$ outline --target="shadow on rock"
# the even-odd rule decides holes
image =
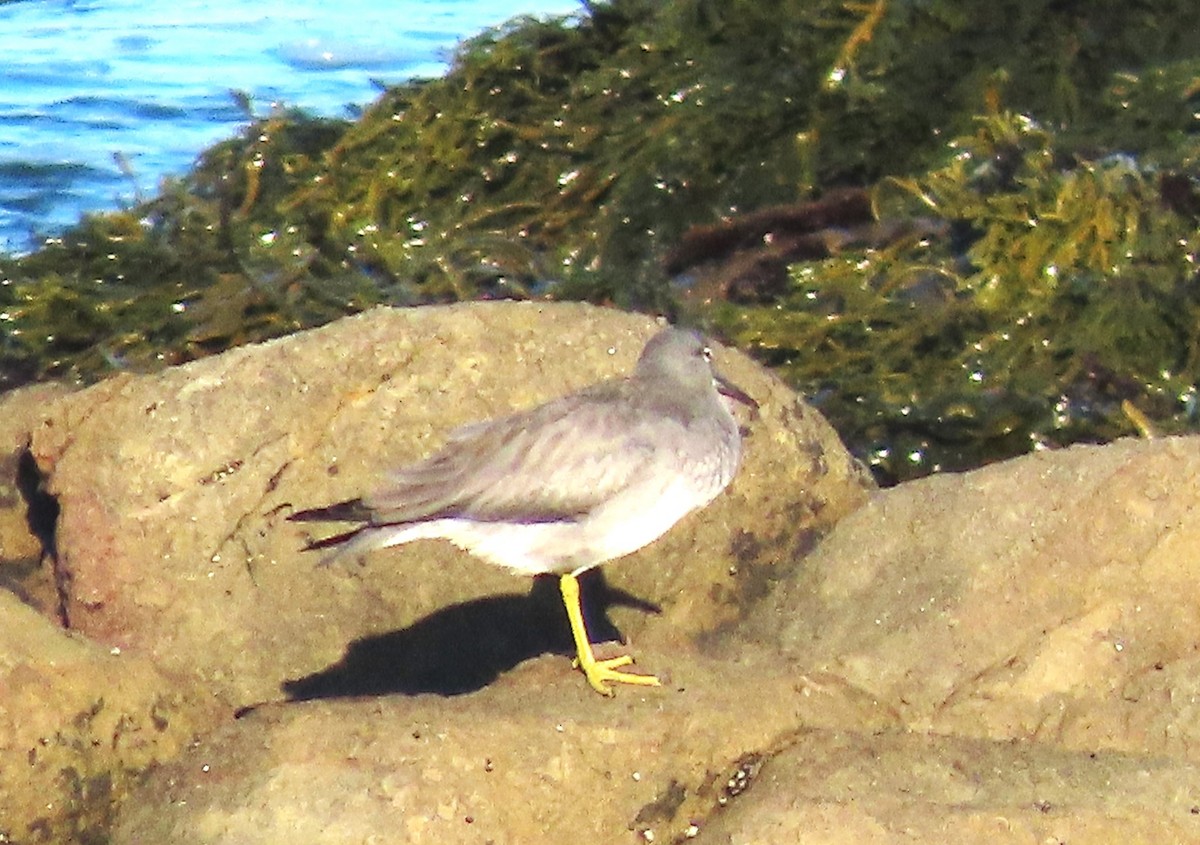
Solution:
[[[556,577],[537,577],[528,595],[493,596],[453,605],[430,615],[404,629],[352,641],[341,661],[315,673],[283,683],[282,688],[290,701],[395,694],[415,695],[425,693],[456,695],[477,691],[523,661],[547,653],[574,655],[574,648]],[[600,572],[593,570],[580,578],[585,614],[593,643],[620,639],[620,634],[606,615],[608,607],[622,605],[657,613],[658,607],[607,585]]]

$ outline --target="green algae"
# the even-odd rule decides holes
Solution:
[[[1196,348],[1194,295],[1197,63],[1191,35],[1200,25],[1200,7],[1182,0],[1064,4],[883,0],[854,4],[831,0],[693,0],[665,5],[644,0],[589,4],[577,20],[517,20],[463,44],[447,76],[390,88],[355,122],[320,120],[287,110],[258,117],[243,134],[208,151],[194,171],[130,210],[92,217],[30,257],[0,259],[0,389],[47,376],[91,380],[120,369],[149,369],[307,327],[379,303],[408,305],[494,297],[584,299],[690,318],[718,328],[782,371],[823,406],[853,447],[887,479],[978,463],[1044,445],[1108,438],[1131,430],[1120,403],[1131,400],[1165,431],[1189,428]],[[765,302],[682,306],[662,261],[688,229],[775,204],[794,203],[846,184],[870,185],[882,221],[935,221],[899,230],[890,242],[796,263],[788,289]]]
[[[45,377],[89,381],[118,370],[147,371],[324,322],[379,300],[371,283],[360,275],[312,262],[313,247],[298,224],[285,221],[275,209],[289,185],[290,174],[324,150],[344,129],[342,122],[314,120],[295,113],[282,113],[254,123],[241,138],[220,144],[205,153],[198,168],[185,179],[164,184],[158,196],[127,211],[87,216],[61,238],[51,240],[29,257],[0,257],[0,390]]]
[[[1200,370],[1200,278],[1196,269],[1200,245],[1194,180],[1180,208],[1164,202],[1160,181],[1171,174],[1123,155],[1094,160],[1062,154],[1053,134],[1025,116],[1001,114],[980,120],[977,131],[949,143],[946,164],[919,177],[880,181],[874,196],[880,216],[931,217],[944,221],[946,236],[920,237],[794,266],[791,290],[778,301],[749,307],[721,306],[713,319],[739,343],[755,349],[814,399],[883,480],[894,481],[938,470],[963,469],[1035,449],[1138,433],[1136,408],[1162,433],[1195,430],[1196,373]],[[1178,147],[1178,166],[1192,167],[1200,148],[1200,136]]]

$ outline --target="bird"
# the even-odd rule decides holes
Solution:
[[[634,661],[629,654],[597,660],[583,620],[578,579],[583,572],[651,544],[689,513],[707,505],[732,482],[742,459],[742,430],[732,408],[738,402],[758,413],[758,402],[714,369],[711,350],[699,333],[668,325],[647,342],[632,372],[507,416],[463,426],[450,433],[444,446],[425,459],[390,472],[381,486],[368,495],[290,514],[290,521],[336,521],[356,523],[350,530],[306,543],[305,550],[328,550],[321,564],[421,539],[442,538],[483,560],[526,575],[556,574],[577,653],[575,663],[593,689],[606,696],[614,694],[608,684],[661,685],[657,676],[621,670]]]

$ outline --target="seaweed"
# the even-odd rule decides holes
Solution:
[[[575,18],[515,20],[463,43],[445,77],[390,87],[354,122],[326,120],[285,109],[254,117],[244,133],[205,152],[196,169],[128,210],[90,217],[31,255],[0,258],[0,390],[43,377],[91,380],[122,369],[149,369],[312,326],[377,303],[408,305],[486,298],[582,299],[671,315],[718,328],[780,370],[824,407],[851,445],[888,481],[1079,440],[1102,440],[1131,430],[1131,408],[1165,431],[1191,426],[1194,363],[1198,65],[1191,35],[1200,25],[1200,6],[1181,0],[1081,4],[931,0],[685,0],[592,2]],[[681,259],[694,245],[753,230],[769,241],[795,209],[806,223],[757,252],[742,242],[713,294],[695,282],[705,270]],[[878,225],[848,216],[808,229],[812,209],[868,194]]]
[[[791,288],[779,300],[752,306],[720,305],[711,316],[718,327],[774,365],[822,407],[845,438],[887,483],[934,471],[963,469],[1036,449],[1139,433],[1139,416],[1159,433],[1195,430],[1200,304],[1195,154],[1200,151],[1200,136],[1177,147],[1174,172],[1119,154],[1093,160],[1062,152],[1056,135],[1027,116],[1001,113],[979,119],[977,131],[949,142],[944,165],[919,176],[883,180],[874,189],[875,212],[883,218],[934,217],[944,225],[924,227],[920,236],[793,266]],[[1173,207],[1161,192],[1162,182],[1182,181],[1185,201]]]

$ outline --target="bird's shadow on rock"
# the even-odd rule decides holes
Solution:
[[[452,605],[427,616],[404,629],[351,641],[341,660],[316,673],[283,682],[282,688],[289,701],[396,694],[413,695],[424,693],[456,695],[479,690],[524,660],[546,653],[574,655],[574,647],[556,576],[537,577],[528,595],[511,594],[487,597]],[[600,642],[621,638],[618,631],[607,617],[607,608],[616,605],[630,606],[657,613],[657,606],[608,586],[599,570],[593,570],[580,576],[581,593],[591,641]]]

